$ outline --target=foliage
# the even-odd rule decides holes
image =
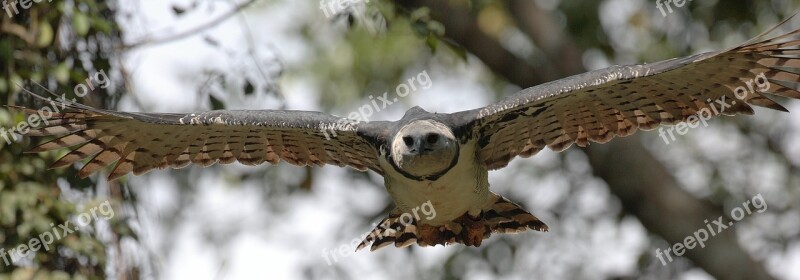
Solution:
[[[50,105],[32,101],[30,95],[24,94],[21,86],[44,95],[46,90],[38,85],[71,99],[78,97],[74,87],[87,83],[87,78],[101,71],[113,77],[108,88],[97,88],[86,95],[84,102],[98,106],[108,104],[115,91],[124,88],[118,74],[116,67],[118,57],[113,49],[120,41],[121,34],[116,22],[113,3],[91,0],[73,1],[28,1],[29,8],[17,5],[19,13],[10,18],[4,9],[0,25],[0,99],[2,104],[17,105],[39,108]],[[23,244],[30,244],[31,240],[62,225],[75,225],[75,217],[90,206],[99,204],[109,192],[119,193],[117,184],[110,184],[108,189],[98,187],[89,180],[78,180],[74,169],[62,169],[48,170],[48,164],[54,162],[64,151],[22,155],[40,140],[10,135],[7,131],[29,122],[23,113],[3,106],[0,110],[0,127],[5,129],[0,136],[10,138],[10,143],[0,137],[0,247],[7,252]],[[110,227],[96,225],[92,228],[82,229],[53,242],[49,249],[39,248],[38,252],[29,252],[28,257],[8,266],[0,258],[0,279],[102,279],[107,277],[108,260],[107,253],[122,236],[132,236],[119,212],[107,223]],[[118,209],[120,195],[112,195],[113,208]],[[112,238],[98,239],[99,232],[111,233]]]

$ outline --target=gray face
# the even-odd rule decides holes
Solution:
[[[391,153],[395,164],[402,169],[412,175],[420,177],[436,174],[446,170],[457,155],[458,144],[451,130],[445,125],[435,121],[429,120],[418,120],[405,126],[397,133],[392,142]]]

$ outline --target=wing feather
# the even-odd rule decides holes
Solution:
[[[59,104],[69,109],[52,115],[45,126],[29,130],[28,136],[57,136],[52,140],[34,148],[29,152],[43,152],[65,148],[73,149],[51,165],[53,168],[69,166],[84,159],[86,163],[79,172],[79,176],[86,177],[106,167],[112,167],[108,178],[112,180],[130,173],[139,175],[151,170],[169,167],[182,168],[192,163],[204,166],[237,162],[252,165],[268,162],[274,164],[283,161],[300,166],[333,164],[339,166],[349,166],[362,171],[370,169],[382,174],[378,161],[378,148],[385,137],[381,133],[382,129],[371,129],[382,126],[382,122],[364,123],[344,122],[340,117],[315,112],[267,110],[255,111],[213,111],[182,115],[178,114],[130,113],[101,110],[78,104]],[[36,114],[35,110],[15,106],[28,114]]]
[[[452,118],[462,121],[458,125],[479,137],[478,155],[490,170],[504,167],[516,156],[531,156],[546,146],[555,151],[561,151],[574,144],[584,147],[591,142],[604,143],[617,136],[628,136],[639,130],[650,130],[662,125],[675,124],[705,111],[716,112],[722,115],[753,114],[752,105],[787,112],[783,106],[771,99],[768,95],[800,99],[800,93],[797,89],[800,79],[800,29],[785,34],[764,40],[753,39],[741,46],[723,51],[706,53],[648,64],[610,67],[551,82],[523,90],[495,104],[483,108],[455,113]],[[749,90],[755,86],[752,81],[763,73],[771,86],[763,92]],[[741,101],[735,95],[742,86],[749,92]],[[724,99],[729,106],[723,109],[716,101]],[[763,39],[766,33],[756,37]]]

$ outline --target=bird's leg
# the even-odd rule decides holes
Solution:
[[[445,244],[446,240],[442,234],[442,230],[445,226],[434,226],[421,223],[417,226],[418,240],[418,244],[422,246],[434,246],[440,244]]]
[[[482,210],[475,218],[468,213],[466,213],[453,221],[464,228],[460,231],[460,235],[458,238],[462,243],[468,246],[473,246],[477,247],[481,245],[483,239],[488,238],[491,234],[491,230],[485,222],[483,212]]]

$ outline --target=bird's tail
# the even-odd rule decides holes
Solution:
[[[434,225],[426,224],[424,220],[404,218],[404,214],[396,208],[374,228],[357,247],[357,251],[371,244],[371,252],[393,243],[398,248],[405,247],[415,243],[421,246],[427,246],[444,245],[458,243],[477,247],[481,245],[483,239],[489,238],[492,233],[519,233],[529,229],[544,232],[548,231],[548,227],[537,218],[516,204],[492,192],[490,197],[495,200],[491,207],[482,211],[476,218],[466,213],[458,218],[442,225]]]

